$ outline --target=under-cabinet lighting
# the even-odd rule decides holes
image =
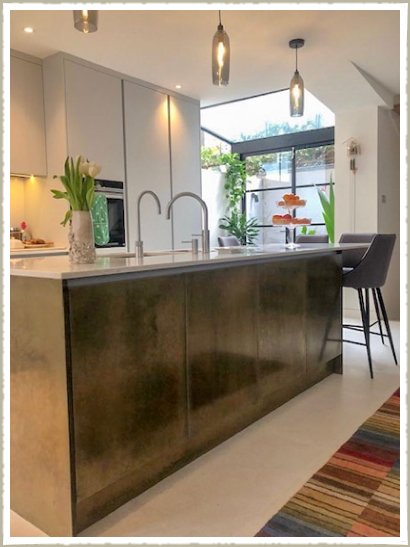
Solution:
[[[10,172],[10,177],[16,178],[31,179],[29,178],[34,177],[34,175],[23,174],[11,173]]]

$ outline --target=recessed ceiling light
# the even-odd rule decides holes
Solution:
[[[30,26],[26,27],[23,29],[25,33],[33,33],[34,31],[33,27],[28,27]]]
[[[182,87],[182,85],[178,84],[174,86],[176,87],[174,88],[178,89],[181,89]]]

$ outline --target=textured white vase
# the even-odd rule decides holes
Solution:
[[[76,264],[85,264],[94,263],[96,259],[92,219],[90,211],[72,211],[72,215],[69,234],[69,261]]]

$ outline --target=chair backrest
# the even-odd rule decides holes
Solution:
[[[366,252],[366,249],[354,249],[350,250],[346,250],[342,252],[342,263],[343,267],[352,268],[358,265],[361,260]],[[344,233],[340,235],[339,243],[371,243],[374,238],[377,234],[375,233]]]
[[[220,247],[240,246],[240,241],[234,236],[227,236],[225,237],[221,236],[219,237],[218,238],[218,243]]]
[[[395,242],[396,238],[396,234],[376,234],[373,239],[359,264],[344,276],[343,283],[344,286],[356,288],[375,288],[382,287],[385,283]]]
[[[328,243],[329,240],[328,235],[305,235],[301,234],[296,237],[296,243]]]

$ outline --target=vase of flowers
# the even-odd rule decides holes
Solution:
[[[81,155],[74,161],[72,157],[67,157],[64,167],[65,174],[59,177],[65,190],[51,190],[55,199],[66,199],[69,203],[70,207],[61,223],[64,227],[69,222],[69,258],[72,263],[78,264],[95,262],[96,257],[94,239],[91,211],[95,198],[94,189],[94,177],[100,173],[101,167],[94,162],[86,161]]]

